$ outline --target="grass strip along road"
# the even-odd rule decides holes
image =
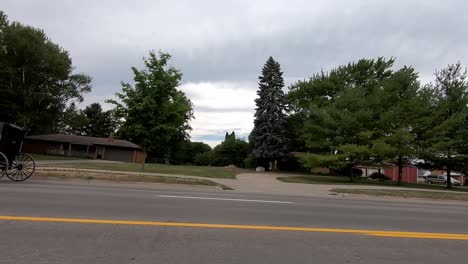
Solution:
[[[110,173],[106,171],[98,173],[99,172],[75,171],[36,171],[34,177],[44,179],[77,179],[90,181],[93,180],[98,180],[122,182],[143,182],[154,183],[177,184],[195,185],[210,186],[216,186],[221,188],[224,190],[231,190],[231,188],[227,186],[205,179],[196,179],[171,176],[145,175],[130,175]]]
[[[382,237],[407,238],[430,239],[459,240],[468,240],[468,234],[442,233],[414,232],[376,230],[346,229],[303,227],[277,226],[243,225],[221,224],[186,223],[170,222],[144,221],[115,220],[95,219],[65,218],[37,217],[19,216],[0,216],[0,221],[16,221],[39,222],[69,223],[82,224],[96,224],[119,225],[153,226],[178,227],[201,228],[228,229],[251,230],[285,231],[306,232],[338,233],[364,235]]]
[[[385,196],[407,198],[421,198],[441,200],[468,201],[468,193],[464,192],[457,192],[427,191],[411,190],[389,189],[353,189],[339,188],[335,188],[330,191],[336,193],[353,194],[362,195],[381,196]]]
[[[211,178],[223,178],[234,179],[237,174],[246,171],[238,168],[233,169],[229,168],[210,166],[198,166],[157,164],[153,163],[145,164],[143,170],[141,164],[131,163],[88,163],[84,162],[82,163],[47,164],[41,165],[43,167],[55,167],[85,169],[105,170],[112,171],[117,171],[140,172],[150,173],[173,174],[195,176]]]

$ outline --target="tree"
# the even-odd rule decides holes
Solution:
[[[101,105],[98,103],[93,103],[85,108],[82,112],[86,119],[87,123],[84,133],[88,136],[97,137],[107,137],[113,135],[116,127],[116,123],[112,116],[111,111],[103,111]]]
[[[168,53],[160,53],[150,52],[148,58],[144,59],[145,69],[139,70],[134,67],[132,69],[134,76],[134,86],[128,83],[122,83],[122,92],[115,94],[121,101],[111,100],[107,101],[117,106],[115,112],[118,113],[118,117],[124,120],[118,132],[118,136],[129,140],[138,144],[154,158],[164,158],[168,163],[177,143],[184,141],[188,138],[188,132],[191,128],[188,123],[193,117],[193,107],[191,102],[182,91],[177,90],[183,75],[176,69],[167,65],[171,57]]]
[[[186,140],[179,143],[177,147],[175,148],[170,160],[170,164],[196,164],[196,157],[212,150],[210,146],[202,142],[193,142]]]
[[[77,109],[76,105],[72,102],[69,107],[67,107],[60,117],[57,123],[57,132],[62,134],[81,135],[87,135],[85,133],[88,122],[87,118],[83,114],[81,110]]]
[[[435,85],[430,87],[432,94],[431,114],[426,131],[423,135],[424,151],[425,157],[438,167],[445,168],[447,172],[447,188],[451,188],[451,172],[455,169],[463,169],[463,164],[467,164],[467,154],[468,144],[466,140],[468,120],[468,93],[467,70],[462,68],[462,64],[458,63],[450,65],[446,68],[435,72]]]
[[[86,75],[73,73],[74,68],[68,52],[50,40],[42,30],[16,22],[9,22],[4,13],[0,11],[0,95],[0,115],[4,121],[16,124],[31,129],[31,133],[45,133],[54,131],[59,117],[70,100],[83,101],[83,94],[91,90],[91,78]]]
[[[113,135],[116,127],[116,121],[115,121],[111,111],[103,111],[101,105],[98,103],[94,103],[88,106],[83,110],[78,109],[73,101],[67,109],[62,113],[57,124],[57,132],[64,134],[78,135],[96,137],[107,137]]]
[[[241,139],[237,139],[235,134],[233,131],[230,135],[226,133],[225,140],[220,144],[214,148],[213,153],[214,151],[213,159],[210,165],[221,166],[234,165],[238,167],[243,167],[245,158],[247,157],[250,151],[249,143]]]
[[[372,142],[378,138],[380,134],[377,129],[379,117],[382,110],[377,92],[382,89],[383,84],[392,74],[393,59],[386,60],[382,57],[375,60],[362,59],[356,63],[351,63],[333,70],[329,73],[322,73],[314,76],[306,83],[293,85],[288,96],[293,109],[304,117],[304,124],[302,131],[308,153],[301,158],[307,168],[323,166],[336,170],[348,169],[351,182],[353,178],[353,166],[363,161],[375,160],[375,156],[372,151]]]
[[[255,100],[256,104],[256,110],[255,114],[254,127],[250,135],[249,140],[253,147],[253,154],[255,158],[270,162],[272,170],[277,170],[277,159],[284,157],[287,151],[286,124],[287,126],[286,111],[286,103],[283,90],[284,84],[280,64],[270,57],[267,61],[262,69],[262,74],[259,78],[259,89],[256,94],[260,97]]]
[[[383,82],[382,89],[376,91],[382,111],[379,116],[377,129],[378,129],[377,139],[372,142],[372,152],[374,156],[392,162],[398,166],[398,184],[402,184],[402,180],[403,174],[402,170],[403,166],[407,164],[409,159],[415,155],[417,147],[418,122],[425,114],[424,108],[426,103],[419,94],[420,85],[418,79],[418,75],[412,67],[404,67],[394,73],[387,79]]]

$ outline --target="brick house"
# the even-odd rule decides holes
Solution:
[[[74,157],[84,157],[96,159],[108,160],[126,162],[140,163],[144,161],[146,156],[139,146],[131,142],[124,140],[114,139],[113,137],[105,138],[92,137],[72,135],[54,134],[47,135],[40,135],[26,136],[23,142],[22,152],[47,155],[54,155]]]

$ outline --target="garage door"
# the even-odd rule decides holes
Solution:
[[[133,150],[119,149],[112,148],[106,147],[104,160],[108,160],[126,162],[132,162],[133,156]]]

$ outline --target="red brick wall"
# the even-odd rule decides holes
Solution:
[[[404,183],[417,183],[418,169],[415,167],[403,167],[403,175],[402,179]],[[397,181],[398,179],[398,167],[396,166],[394,167],[388,167],[384,169],[384,174],[392,179],[392,181]]]
[[[49,144],[45,143],[23,143],[21,152],[28,153],[39,154],[46,155],[49,147]]]
[[[138,150],[134,150],[133,158],[133,162],[136,163],[143,163],[145,161],[146,155],[143,151]]]

